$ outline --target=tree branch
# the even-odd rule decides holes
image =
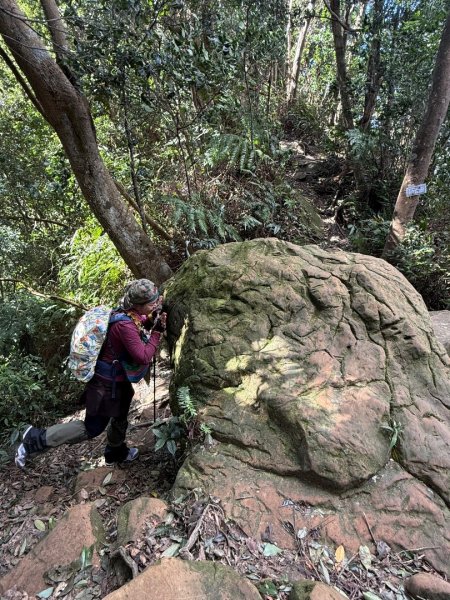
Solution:
[[[1,215],[1,219],[9,221],[21,221],[26,220],[35,223],[37,222],[47,224],[55,225],[66,229],[70,229],[72,227],[68,224],[64,223],[54,220],[36,217],[30,217],[26,215],[22,217],[17,216]]]
[[[17,68],[13,61],[9,56],[5,50],[0,46],[0,55],[3,59],[12,72],[14,76],[38,112],[44,117],[45,117],[43,109],[41,105],[24,78],[22,76],[20,72]]]
[[[347,23],[343,22],[341,18],[333,11],[328,1],[329,0],[324,0],[324,3],[329,12],[333,19],[337,21],[344,29],[345,30],[350,33],[356,33],[361,30],[354,29],[350,27]]]
[[[119,181],[114,180],[115,185],[118,190],[125,200],[141,215],[139,207],[133,197],[128,193],[123,185]],[[153,219],[146,213],[144,213],[146,222],[150,225],[152,229],[156,232],[163,238],[168,241],[172,241],[172,237]]]
[[[8,282],[18,284],[28,291],[31,294],[35,296],[47,299],[61,302],[81,309],[85,311],[89,309],[89,307],[71,300],[61,297],[57,295],[49,295],[38,291],[32,288],[25,282],[19,279],[13,278],[0,278],[0,282]]]

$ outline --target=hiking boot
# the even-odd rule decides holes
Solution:
[[[137,459],[139,455],[138,449],[134,447],[128,449],[125,445],[117,448],[106,447],[105,452],[105,464],[109,467],[118,464],[130,463]]]
[[[15,456],[15,464],[21,469],[25,468],[26,462],[29,456],[34,453],[41,452],[47,448],[45,439],[47,430],[28,425],[21,437],[21,442],[17,449]]]
[[[21,469],[25,468],[26,460],[29,455],[29,449],[27,449],[27,445],[26,438],[33,426],[29,425],[22,435],[22,441],[18,447],[15,456],[15,464]]]

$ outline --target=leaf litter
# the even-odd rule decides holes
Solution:
[[[164,556],[177,556],[182,559],[215,561],[230,566],[257,586],[264,599],[288,599],[292,581],[304,578],[321,581],[339,589],[351,600],[405,600],[402,580],[417,572],[434,572],[420,551],[393,552],[384,541],[373,539],[373,549],[363,546],[353,555],[341,544],[334,548],[322,543],[319,528],[295,528],[295,519],[281,523],[295,541],[295,550],[280,549],[272,537],[272,525],[268,526],[259,539],[252,538],[238,525],[226,517],[219,500],[212,496],[202,497],[196,491],[173,502],[164,521],[149,521],[143,537],[116,550],[116,555],[126,568],[127,578],[135,576]],[[92,442],[54,450],[35,459],[33,467],[18,479],[14,467],[4,469],[0,490],[3,511],[0,516],[0,577],[14,567],[47,532],[53,528],[62,514],[77,502],[72,485],[81,469],[92,469],[99,466],[104,442],[104,434]],[[91,563],[89,549],[84,549],[75,564],[47,571],[47,587],[39,592],[39,597],[91,600],[103,597],[121,585],[112,567],[117,529],[116,521],[118,508],[130,500],[143,495],[166,498],[176,474],[176,463],[168,453],[149,450],[149,454],[143,456],[127,470],[127,482],[115,484],[109,472],[96,490],[87,491],[82,501],[94,501],[107,531],[107,545],[100,551],[101,565],[95,568]],[[56,499],[41,506],[34,501],[33,493],[43,486],[53,486]],[[316,510],[301,500],[295,502],[287,498],[282,503],[305,515],[311,514]],[[2,595],[5,600],[28,600],[26,593],[13,589]]]

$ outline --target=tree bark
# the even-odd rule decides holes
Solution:
[[[310,0],[307,10],[307,14],[298,35],[295,54],[289,74],[287,89],[287,103],[290,104],[295,99],[297,92],[298,82],[302,57],[305,46],[307,33],[311,22],[312,14],[315,4],[315,0]]]
[[[136,277],[150,277],[156,284],[160,284],[171,276],[171,270],[156,247],[146,235],[135,219],[130,209],[123,201],[111,175],[106,168],[100,156],[91,114],[86,100],[71,83],[60,67],[50,55],[38,36],[27,24],[25,15],[21,12],[14,0],[0,0],[0,33],[41,106],[46,119],[58,135],[85,198],[93,212]]]
[[[326,3],[332,18],[331,23],[335,52],[337,75],[337,80],[342,106],[342,120],[344,128],[346,131],[354,128],[349,90],[347,70],[345,56],[345,45],[344,28],[341,22],[341,17],[340,0],[330,0],[330,4]]]
[[[367,71],[365,101],[363,115],[360,122],[360,127],[362,131],[368,131],[372,116],[375,109],[376,101],[380,87],[381,81],[381,34],[383,26],[383,0],[375,0],[374,5],[374,17],[372,31],[372,36],[371,49],[369,57]]]
[[[65,56],[68,50],[67,36],[66,32],[65,25],[60,15],[59,9],[55,1],[56,0],[40,0],[46,19],[48,28],[51,34],[53,45],[58,64],[63,64]]]
[[[419,201],[419,196],[406,197],[406,187],[423,183],[426,179],[438,135],[442,124],[446,116],[450,100],[450,11],[447,16],[440,43],[433,72],[430,92],[424,116],[420,127],[416,135],[407,169],[397,198],[392,221],[383,252],[383,257],[391,253],[404,238],[407,224],[412,220]]]
[[[288,0],[288,8],[286,30],[286,53],[285,72],[286,78],[288,78],[291,67],[290,68],[291,62],[292,40],[292,18],[293,0]]]

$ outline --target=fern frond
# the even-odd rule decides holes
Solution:
[[[189,387],[185,386],[181,386],[177,391],[177,397],[178,403],[182,413],[181,417],[186,423],[193,419],[197,416],[197,408],[194,401],[191,399],[190,394]]]

